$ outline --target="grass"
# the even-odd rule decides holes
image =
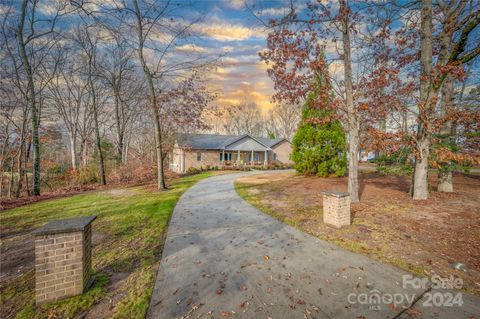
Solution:
[[[113,299],[117,301],[109,311],[108,317],[119,318],[143,318],[146,313],[151,295],[163,245],[165,232],[172,212],[180,196],[191,186],[198,181],[213,174],[208,172],[174,180],[169,190],[160,192],[151,187],[137,187],[127,188],[117,193],[108,191],[87,193],[65,198],[44,201],[10,210],[1,213],[2,236],[24,236],[28,232],[52,220],[85,215],[94,215],[98,217],[93,226],[93,234],[100,237],[93,251],[93,267],[96,277],[95,285],[84,294],[62,301],[35,306],[34,299],[34,273],[33,268],[1,287],[1,312],[15,318],[71,318],[88,311],[95,305]],[[116,273],[123,274],[125,278],[112,288],[110,278]],[[8,243],[2,239],[2,246]],[[15,240],[14,237],[7,240]]]

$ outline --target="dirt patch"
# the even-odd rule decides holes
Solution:
[[[110,318],[116,306],[123,298],[127,297],[127,292],[125,289],[121,289],[122,285],[124,285],[130,273],[126,272],[119,272],[117,273],[111,273],[108,286],[106,287],[107,291],[107,295],[100,302],[96,304],[85,314],[78,316],[79,318],[90,319]]]
[[[0,248],[2,260],[1,263],[0,284],[13,280],[18,277],[31,270],[34,265],[34,237],[31,233],[3,240]]]
[[[418,274],[430,276],[435,273],[445,277],[452,275],[462,278],[464,282],[464,289],[480,296],[480,180],[478,176],[458,174],[454,176],[455,192],[449,194],[432,191],[428,201],[413,201],[409,195],[410,181],[408,177],[398,176],[385,176],[372,172],[363,172],[360,177],[360,203],[352,204],[353,225],[342,229],[334,229],[323,224],[321,191],[347,191],[347,178],[324,178],[299,176],[292,172],[277,174],[267,174],[244,177],[237,180],[238,185],[246,191],[246,198],[263,210],[292,225],[323,239],[327,240],[351,250],[391,263]],[[453,262],[465,263],[471,271],[466,273],[451,268]],[[436,184],[436,176],[431,176],[430,185],[433,191]]]
[[[128,189],[125,188],[121,189],[113,189],[101,192],[100,193],[100,194],[104,194],[109,196],[116,197],[130,196],[135,194],[136,193],[132,190],[134,189]]]

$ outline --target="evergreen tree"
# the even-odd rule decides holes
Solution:
[[[302,112],[302,118],[297,131],[292,142],[292,159],[295,164],[295,169],[302,174],[323,176],[323,177],[332,175],[339,176],[344,176],[346,172],[346,143],[345,134],[339,121],[334,116],[334,107],[332,107],[333,100],[327,71],[315,74],[314,81],[314,89],[308,96]]]

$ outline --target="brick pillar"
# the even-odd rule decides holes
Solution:
[[[35,231],[35,289],[36,303],[41,304],[47,302],[54,301],[83,293],[89,286],[92,282],[91,257],[91,222],[97,217],[93,216],[89,216],[55,221],[47,224]]]
[[[322,192],[323,196],[323,219],[324,223],[331,225],[335,227],[340,228],[351,224],[350,199],[349,193],[337,192]]]

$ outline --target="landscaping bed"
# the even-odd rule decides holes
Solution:
[[[172,180],[169,190],[159,192],[154,185],[141,186],[84,193],[66,198],[47,200],[0,212],[1,232],[1,253],[2,259],[0,283],[1,301],[0,312],[3,318],[143,318],[148,308],[163,245],[165,232],[173,209],[180,196],[191,186],[198,181],[214,174],[222,174],[227,172],[205,172],[200,174]],[[93,224],[93,246],[92,259],[96,280],[93,287],[83,294],[66,300],[47,304],[36,307],[34,299],[34,239],[32,233],[38,227],[52,220],[83,215],[97,215],[97,219]]]
[[[463,279],[463,289],[476,295],[480,295],[480,176],[454,175],[455,193],[440,193],[432,191],[430,199],[423,201],[413,201],[409,195],[410,178],[406,176],[383,175],[375,172],[361,172],[360,177],[360,202],[352,205],[353,225],[338,230],[323,223],[322,206],[322,191],[347,191],[347,178],[326,178],[301,176],[292,171],[272,174],[265,174],[242,177],[236,181],[236,188],[239,195],[264,212],[306,232],[350,250],[394,265],[417,274],[430,277],[435,274],[445,277],[452,275]],[[451,264],[456,262],[464,264],[470,269],[466,272],[452,268]],[[430,185],[433,190],[436,183],[436,176],[431,176]]]

